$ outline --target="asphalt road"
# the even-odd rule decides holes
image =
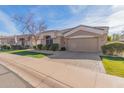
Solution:
[[[0,88],[31,88],[32,86],[25,81],[17,75],[2,65],[0,65]]]

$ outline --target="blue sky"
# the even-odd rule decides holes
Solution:
[[[7,6],[1,5],[0,8],[0,34],[3,35],[10,35],[19,34],[19,30],[16,24],[12,19],[12,16],[16,14],[21,15],[25,15],[29,13],[33,13],[36,15],[36,19],[41,19],[45,20],[46,24],[48,29],[64,29],[70,27],[72,27],[83,24],[81,25],[98,26],[109,26],[110,28],[109,32],[110,34],[115,33],[120,33],[124,28],[124,6],[120,6],[102,5],[97,6],[93,5],[92,6],[90,5],[74,6],[68,5],[69,6],[55,5],[57,6],[52,5],[30,6],[31,5],[25,6]]]

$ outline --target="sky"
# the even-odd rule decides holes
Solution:
[[[28,13],[32,13],[35,14],[37,21],[38,19],[42,19],[45,21],[48,30],[53,29],[59,29],[57,30],[64,29],[74,27],[79,25],[96,26],[108,26],[110,27],[109,32],[109,34],[118,33],[122,33],[120,32],[124,30],[124,6],[118,5],[81,5],[72,5],[46,5],[34,6],[29,5],[25,6],[21,5],[13,6],[15,5],[1,5],[0,8],[0,35],[12,35],[19,34],[20,32],[18,26],[12,18],[13,15],[19,15],[24,16],[28,14]]]

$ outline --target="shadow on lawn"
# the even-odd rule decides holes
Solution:
[[[112,56],[105,55],[101,56],[101,60],[103,58],[105,58],[109,60],[122,61],[124,61],[124,57]]]
[[[22,55],[22,56],[26,56],[31,55],[29,56],[39,55],[43,55],[48,56],[48,54],[40,53],[33,52],[27,51],[14,51],[16,52],[12,52],[11,54]]]

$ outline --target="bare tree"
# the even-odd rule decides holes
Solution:
[[[29,15],[22,16],[16,15],[13,17],[14,19],[17,23],[21,29],[21,31],[24,35],[26,33],[30,34],[30,35],[34,41],[36,46],[37,46],[37,42],[40,37],[42,33],[42,32],[46,30],[46,26],[44,21],[40,18],[41,19],[37,20],[35,15],[31,13],[27,14]]]

